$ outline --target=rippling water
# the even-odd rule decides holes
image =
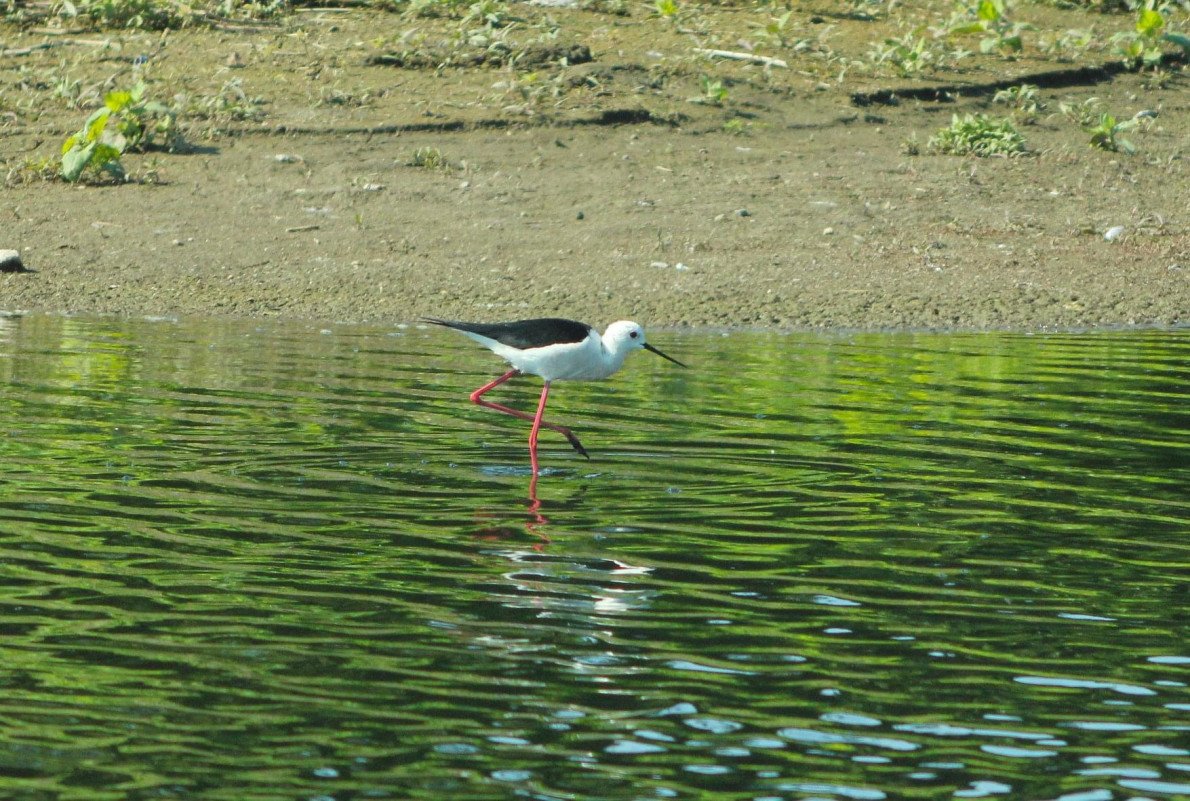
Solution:
[[[462,337],[435,330],[29,317],[0,319],[0,797],[16,799],[803,799],[1002,798],[1078,801],[1190,797],[1190,651],[1187,634],[1190,331],[1073,335],[655,335],[690,371],[640,353],[609,383],[556,385],[549,417],[574,427],[594,457],[587,463],[551,432],[542,432],[541,509],[528,508],[526,424],[469,405],[466,393],[501,371],[500,362]],[[531,408],[540,384],[526,379],[492,395]]]

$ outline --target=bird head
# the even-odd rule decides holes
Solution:
[[[687,367],[683,363],[665,354],[646,342],[644,330],[639,324],[631,321],[618,321],[609,325],[604,333],[603,338],[608,349],[614,352],[625,353],[638,349],[648,350],[682,367]]]

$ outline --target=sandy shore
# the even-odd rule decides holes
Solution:
[[[154,76],[166,88],[219,69],[230,51],[246,54],[237,78],[267,95],[263,119],[230,123],[203,136],[192,128],[186,151],[126,157],[139,182],[110,187],[11,179],[0,214],[0,248],[19,249],[29,272],[0,274],[0,309],[140,315],[278,316],[346,321],[407,321],[423,314],[486,320],[560,314],[599,323],[628,316],[651,325],[825,328],[1033,329],[1185,324],[1190,306],[1190,189],[1184,161],[1190,96],[1181,73],[1157,88],[1131,73],[1091,85],[1042,89],[1047,108],[1093,96],[1121,112],[1158,108],[1158,120],[1133,136],[1141,152],[1133,156],[1090,149],[1084,133],[1054,113],[1025,128],[1030,154],[1010,159],[909,154],[955,112],[993,110],[986,92],[945,104],[912,99],[893,105],[858,107],[851,94],[880,85],[875,78],[832,85],[788,71],[767,76],[748,65],[721,64],[732,94],[722,106],[690,102],[703,67],[663,74],[590,33],[594,63],[560,68],[576,88],[551,105],[509,109],[508,70],[399,70],[370,63],[365,55],[338,58],[337,86],[372,99],[356,105],[311,100],[319,90],[290,77],[362,35],[375,20],[337,15],[335,26],[305,20],[305,50],[293,58],[272,46],[280,34],[192,32],[165,48]],[[38,154],[52,153],[81,113],[58,108],[0,130],[10,172]],[[414,165],[420,148],[440,154],[440,167]],[[1053,65],[1021,63],[1011,68],[1023,74]],[[18,85],[9,68],[4,91]],[[993,63],[984,79],[1002,79]]]

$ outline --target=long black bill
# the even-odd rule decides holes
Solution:
[[[660,356],[665,359],[684,368],[688,368],[687,365],[667,355],[646,342],[643,346],[643,348]]]

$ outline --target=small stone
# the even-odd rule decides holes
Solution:
[[[823,235],[831,235],[835,232],[834,231],[833,227],[827,227],[823,229]]]
[[[1104,239],[1109,242],[1112,242],[1119,238],[1125,231],[1125,226],[1113,226],[1104,233]]]
[[[750,211],[744,207],[740,209],[736,210],[735,214],[739,217],[743,218],[752,216]]]
[[[584,220],[585,216],[584,212],[581,210],[577,212],[576,219],[579,220]]]
[[[295,154],[287,154],[281,153],[274,156],[276,162],[285,164],[296,163],[303,161],[301,157]]]
[[[26,272],[19,251],[10,249],[2,249],[0,252],[0,272],[6,272],[15,273]]]

